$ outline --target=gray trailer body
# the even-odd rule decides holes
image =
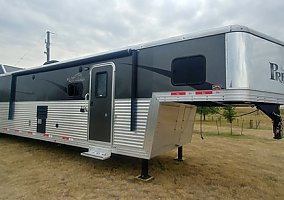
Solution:
[[[0,75],[0,131],[4,133],[82,147],[89,149],[83,155],[106,160],[113,153],[145,159],[149,159],[164,152],[183,145],[191,141],[196,107],[193,105],[246,104],[255,105],[266,113],[274,122],[274,132],[282,135],[282,120],[279,114],[279,106],[284,104],[284,46],[282,42],[242,26],[231,26],[220,29],[177,37],[150,43],[133,46],[127,48],[79,59],[55,63],[39,67]]]

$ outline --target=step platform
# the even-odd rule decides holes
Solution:
[[[89,147],[89,151],[88,152],[84,152],[80,154],[83,156],[89,157],[101,160],[105,160],[111,157],[111,150],[106,148],[98,147]]]

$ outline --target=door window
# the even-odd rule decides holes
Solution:
[[[108,96],[107,95],[107,72],[98,72],[100,73],[96,73],[96,78],[95,95],[98,98],[102,97],[101,98]]]

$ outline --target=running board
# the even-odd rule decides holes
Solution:
[[[88,152],[84,152],[80,154],[83,156],[89,157],[101,160],[105,160],[111,157],[111,150],[109,149],[98,147],[89,147],[89,151]]]

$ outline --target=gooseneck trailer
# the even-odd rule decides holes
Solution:
[[[81,147],[89,149],[81,155],[103,160],[109,158],[113,154],[118,154],[135,157],[142,159],[142,169],[140,178],[148,179],[148,160],[160,154],[178,147],[178,157],[182,160],[182,146],[191,141],[196,109],[196,105],[252,105],[261,110],[273,120],[274,139],[281,139],[283,132],[282,119],[280,113],[280,105],[284,105],[284,43],[280,41],[243,26],[229,26],[222,28],[209,31],[175,37],[164,40],[133,46],[124,49],[63,62],[58,62],[38,67],[9,72],[1,64],[0,73],[0,132],[25,137]]]

